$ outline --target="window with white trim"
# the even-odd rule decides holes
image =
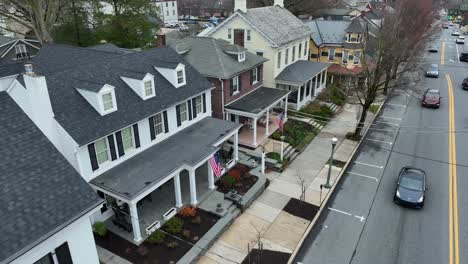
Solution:
[[[195,98],[195,107],[197,115],[203,112],[202,97],[203,96],[199,96]]]
[[[175,15],[175,10],[173,10],[173,15]]]
[[[183,70],[179,70],[178,72],[177,70],[177,83],[180,84],[184,83],[184,75]]]
[[[106,137],[100,139],[95,142],[95,149],[96,157],[98,165],[100,165],[108,161],[110,156],[109,153],[109,148],[108,144],[107,139]]]
[[[247,41],[251,41],[251,30],[247,30],[246,39]]]
[[[241,52],[243,53],[239,53],[238,56],[238,61],[241,62],[245,61],[246,56],[245,52]]]
[[[301,57],[302,51],[302,43],[299,44],[298,57]]]
[[[180,104],[179,118],[181,122],[181,123],[188,120],[187,105],[187,103],[184,103]]]
[[[15,51],[17,55],[19,54],[23,54],[27,53],[27,50],[25,44],[17,44],[15,47]]]
[[[277,55],[277,67],[278,69],[281,68],[281,61],[282,57],[281,59],[282,55],[280,50]]]
[[[347,50],[343,50],[343,54],[342,59],[343,64],[348,64],[349,55],[349,51]]]
[[[144,82],[144,86],[145,96],[149,96],[153,95],[153,89],[151,80],[149,80]]]
[[[102,95],[102,99],[103,107],[104,111],[107,111],[113,109],[114,106],[113,101],[112,94],[113,93],[109,92]]]
[[[360,43],[361,41],[361,33],[360,33],[356,35],[358,36],[357,37],[356,42]]]
[[[296,46],[293,46],[292,51],[292,62],[296,61],[295,60],[296,50]]]
[[[305,41],[304,44],[304,56],[308,55],[307,54],[308,48],[308,41]]]
[[[333,61],[335,57],[335,50],[334,48],[330,48],[328,54],[328,60]]]
[[[169,16],[169,11],[167,10],[166,14],[167,12],[167,16]]]
[[[232,29],[229,28],[228,31],[228,39],[232,39]]]
[[[125,128],[121,131],[122,140],[122,144],[125,152],[128,150],[134,149],[135,147],[133,131],[132,126]]]
[[[353,64],[356,65],[360,63],[361,56],[361,52],[359,51],[355,51],[354,53]]]
[[[239,76],[237,76],[233,78],[232,81],[233,93],[235,93],[239,92]]]
[[[289,48],[286,49],[285,60],[285,65],[289,64],[288,63],[288,61],[289,57],[288,59],[289,55]]]
[[[351,40],[351,33],[348,33],[346,36],[346,42],[350,42]]]
[[[155,115],[154,114],[153,119],[154,129],[155,135],[158,135],[163,133],[164,131],[164,126],[162,113],[159,113]]]
[[[258,67],[254,67],[256,68],[252,69],[252,78],[253,84],[257,83],[258,81]]]

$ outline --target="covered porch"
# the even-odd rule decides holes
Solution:
[[[275,79],[277,88],[284,89],[292,92],[288,95],[288,104],[292,109],[299,110],[312,100],[326,87],[327,79],[327,69],[330,65],[329,63],[315,62],[299,60],[285,68]]]
[[[251,148],[255,148],[260,145],[272,134],[279,128],[279,117],[282,111],[284,114],[284,123],[287,119],[287,98],[289,91],[273,88],[261,87],[224,107],[229,119],[243,125],[239,132],[239,144]],[[275,111],[275,109],[283,109],[285,110]]]
[[[148,149],[118,166],[92,180],[90,183],[97,189],[105,193],[107,204],[115,213],[105,222],[109,230],[137,245],[143,242],[149,235],[160,227],[177,213],[179,209],[185,205],[197,205],[215,189],[215,177],[209,161],[215,154],[219,156],[219,151],[227,140],[234,142],[230,156],[224,155],[220,157],[223,166],[233,166],[238,159],[238,136],[239,124],[207,117],[164,141]]]

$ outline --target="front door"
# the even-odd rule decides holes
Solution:
[[[234,44],[244,47],[244,30],[242,29],[234,29]]]

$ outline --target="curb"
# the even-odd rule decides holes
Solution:
[[[329,199],[333,193],[336,187],[339,183],[348,166],[353,158],[355,154],[360,147],[370,127],[374,121],[377,116],[379,115],[381,110],[389,97],[390,96],[386,96],[384,102],[380,105],[369,126],[366,127],[362,137],[352,152],[345,165],[340,172],[335,182],[323,201],[321,205],[319,210],[305,231],[299,242],[296,246],[287,263],[288,264],[292,264],[299,251],[308,235],[312,230],[316,222],[319,218]]]

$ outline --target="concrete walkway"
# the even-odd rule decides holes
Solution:
[[[270,185],[264,192],[243,214],[239,216],[225,233],[221,236],[204,256],[197,262],[202,264],[221,263],[241,263],[247,255],[248,247],[254,248],[260,234],[265,249],[292,253],[305,231],[310,222],[301,218],[292,215],[282,210],[291,198],[299,199],[301,192],[301,177],[306,188],[305,201],[319,206],[327,193],[327,188],[320,194],[320,185],[326,182],[328,167],[326,163],[330,157],[331,147],[331,140],[335,135],[338,139],[335,159],[344,161],[348,159],[357,143],[345,139],[346,133],[354,130],[358,114],[358,107],[354,105],[345,105],[342,112],[329,122],[304,151],[290,165],[283,173],[272,172],[266,175],[270,180]],[[333,167],[331,180],[333,184],[340,172],[341,168]]]

